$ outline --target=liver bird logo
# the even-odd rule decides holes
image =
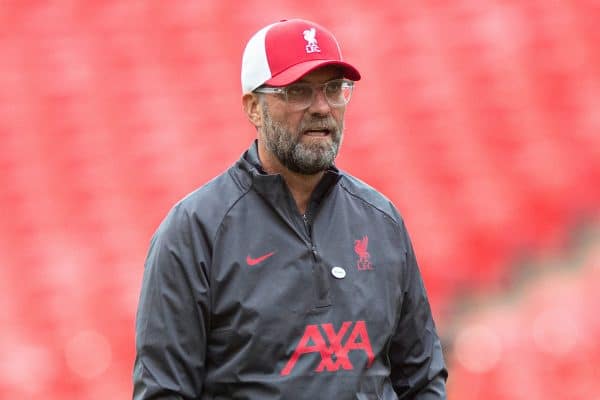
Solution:
[[[359,270],[369,270],[373,269],[372,265],[370,261],[370,255],[367,249],[368,245],[368,236],[366,235],[361,239],[355,240],[354,249],[355,253],[358,255],[357,268]]]
[[[316,34],[316,30],[313,26],[313,28],[309,29],[303,31],[303,35],[304,39],[308,42],[305,48],[307,53],[321,52],[320,51],[320,49],[317,43]]]

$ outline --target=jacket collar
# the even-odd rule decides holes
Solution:
[[[250,176],[253,188],[264,197],[276,204],[285,204],[279,201],[289,201],[283,199],[291,196],[289,190],[283,178],[280,174],[267,174],[263,169],[259,160],[257,140],[255,140],[248,150],[243,154],[238,163],[238,167],[244,171]],[[327,170],[311,195],[311,202],[313,207],[317,207],[330,191],[331,188],[338,182],[342,175],[334,165]]]

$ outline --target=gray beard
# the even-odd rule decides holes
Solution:
[[[263,103],[263,130],[265,146],[286,168],[293,172],[305,175],[313,175],[333,166],[342,141],[343,123],[339,127],[332,117],[313,118],[300,124],[298,131],[294,133],[287,130],[280,124],[272,120],[265,103]],[[333,143],[320,143],[316,142],[304,143],[300,141],[305,130],[310,127],[328,127]]]

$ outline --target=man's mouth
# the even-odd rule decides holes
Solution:
[[[330,134],[330,130],[326,128],[322,128],[324,129],[309,129],[304,131],[304,134],[308,136],[324,137],[329,135]]]

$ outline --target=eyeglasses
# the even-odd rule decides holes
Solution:
[[[260,87],[254,90],[254,92],[263,93],[277,94],[281,95],[291,108],[298,111],[306,109],[314,102],[317,89],[322,89],[328,104],[332,107],[341,107],[347,104],[350,100],[353,90],[354,82],[346,79],[336,79],[324,83],[315,85],[310,83],[304,82],[295,83],[284,87]]]

